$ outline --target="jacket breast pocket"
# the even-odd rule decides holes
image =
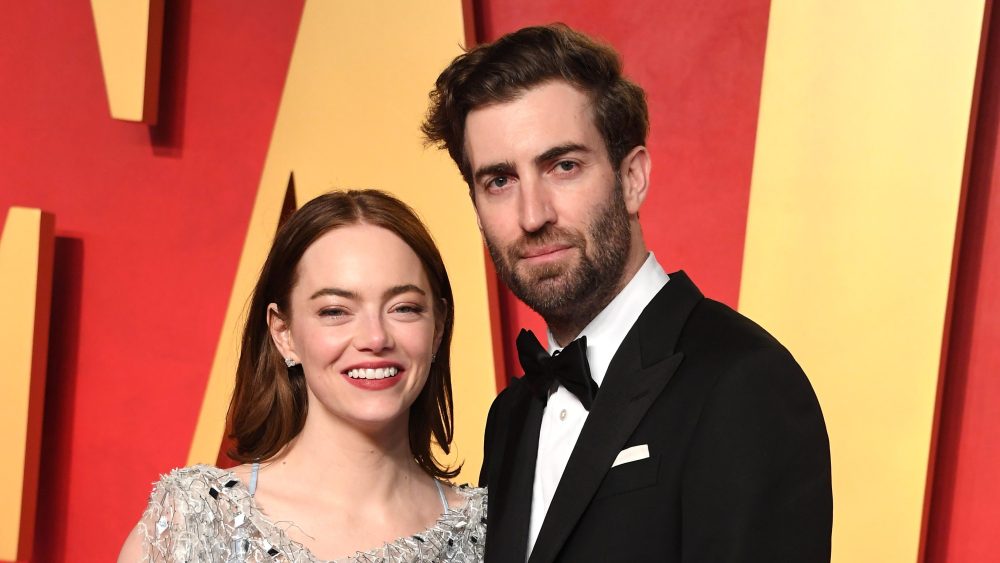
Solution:
[[[629,462],[610,468],[595,495],[595,499],[617,495],[643,489],[655,485],[657,481],[660,459],[660,455],[652,455],[647,458]]]

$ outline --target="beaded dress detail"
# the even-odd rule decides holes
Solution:
[[[272,523],[257,507],[250,491],[232,472],[207,465],[198,465],[174,470],[156,483],[139,527],[143,543],[143,562],[207,562],[232,563],[255,562],[288,563],[335,563],[316,558],[302,545],[286,536],[284,528]],[[390,563],[435,562],[473,563],[483,561],[485,542],[487,503],[485,489],[462,486],[454,488],[465,501],[461,507],[447,509],[429,529],[414,535],[401,538],[369,551],[357,553],[336,563]]]

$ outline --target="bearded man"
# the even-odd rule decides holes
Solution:
[[[650,156],[646,148],[648,116],[643,90],[622,76],[620,59],[612,49],[561,25],[526,28],[459,55],[438,78],[423,130],[429,141],[447,149],[468,184],[482,234],[501,279],[547,322],[549,352],[527,331],[517,338],[524,373],[497,396],[488,416],[481,484],[489,487],[487,561],[545,563],[554,561],[829,562],[832,513],[829,443],[820,407],[808,380],[787,350],[763,329],[726,306],[704,297],[684,272],[666,274],[645,244],[637,214],[649,190]]]

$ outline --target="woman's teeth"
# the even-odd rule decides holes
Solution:
[[[365,379],[372,380],[393,377],[398,374],[398,368],[394,367],[386,367],[388,368],[366,369],[352,369],[347,372],[347,374],[350,378],[357,379]]]

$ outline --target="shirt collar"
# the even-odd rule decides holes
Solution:
[[[640,269],[611,302],[581,331],[580,336],[587,336],[587,356],[592,378],[600,386],[613,357],[630,329],[647,305],[665,284],[669,281],[669,277],[659,264],[651,251]],[[551,332],[547,331],[549,354],[559,349]]]

